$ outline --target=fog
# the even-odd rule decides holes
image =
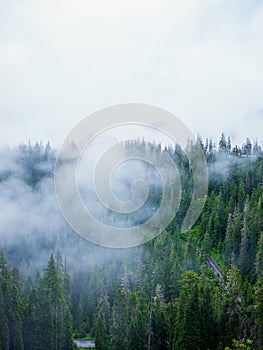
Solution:
[[[25,144],[10,148],[4,146],[0,151],[0,244],[6,252],[12,266],[17,266],[26,274],[40,270],[44,268],[50,255],[60,251],[71,269],[77,271],[90,269],[95,265],[103,266],[110,259],[123,259],[133,254],[133,249],[109,249],[90,242],[79,235],[71,228],[60,211],[57,201],[54,183],[54,169],[56,160],[57,150],[51,148],[49,144],[45,145],[39,143],[35,145]],[[95,156],[88,155],[80,166],[79,185],[81,195],[84,206],[94,215],[97,220],[110,227],[122,229],[138,226],[143,222],[147,222],[158,211],[162,201],[162,193],[163,179],[160,175],[160,168],[156,170],[153,166],[140,159],[129,159],[116,167],[112,173],[110,187],[114,198],[120,202],[122,206],[117,210],[111,210],[112,203],[108,201],[102,205],[97,197],[98,193],[103,196],[103,192],[92,190],[92,178]],[[210,181],[229,177],[232,164],[247,161],[254,161],[257,157],[235,157],[217,152],[217,161],[210,166]],[[172,195],[171,189],[169,195],[178,202],[172,209],[175,213],[180,204],[181,195],[186,189],[181,189],[177,182],[171,182],[176,189]],[[128,211],[120,210],[128,204],[133,204]],[[90,167],[90,174],[82,171]],[[180,215],[186,214],[179,209]],[[170,147],[170,152],[174,152],[174,148]],[[125,150],[124,144],[123,143],[121,148]],[[133,200],[137,206],[135,210],[134,204]],[[99,232],[93,232],[96,236]],[[142,183],[137,183],[138,179]],[[143,245],[138,248],[143,249]]]
[[[103,264],[110,258],[118,258],[128,253],[128,251],[124,254],[120,251],[108,250],[90,243],[75,233],[68,225],[58,207],[55,194],[54,181],[55,152],[48,147],[38,144],[34,146],[24,145],[10,149],[4,147],[0,152],[0,204],[1,208],[0,217],[0,244],[7,254],[11,265],[18,266],[25,274],[41,270],[45,267],[50,255],[60,251],[71,269],[79,270],[88,269],[97,264]]]
[[[91,268],[96,264],[102,265],[110,259],[123,259],[133,253],[130,249],[121,250],[107,249],[92,243],[78,235],[67,223],[58,206],[54,182],[54,171],[57,151],[52,149],[49,144],[45,145],[38,143],[33,146],[29,144],[11,148],[5,147],[0,150],[0,204],[1,208],[0,217],[0,244],[7,253],[11,265],[18,266],[25,273],[30,273],[44,268],[50,255],[60,251],[67,260],[67,264],[73,270],[86,270]],[[148,220],[158,208],[160,203],[160,194],[156,194],[162,186],[162,180],[158,172],[150,165],[141,160],[130,159],[122,164],[113,173],[111,188],[114,195],[124,205],[136,198],[138,209],[133,213],[128,213],[124,216],[109,209],[113,203],[107,203],[106,207],[102,205],[96,196],[97,194],[92,188],[92,178],[87,177],[80,170],[79,183],[80,191],[84,204],[97,220],[114,228],[132,227]],[[149,190],[138,193],[139,188],[133,187],[138,178],[144,183],[143,187],[147,185]],[[87,163],[91,171],[95,158],[94,154]],[[149,202],[146,201],[145,193],[153,199]],[[67,188],[66,177],[62,184]],[[72,210],[74,214],[78,215],[73,205]]]

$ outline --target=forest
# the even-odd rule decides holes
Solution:
[[[194,143],[189,143],[189,153],[200,149],[207,161],[209,182],[208,191],[202,213],[192,228],[186,232],[181,232],[180,228],[190,203],[193,187],[192,168],[183,150],[178,145],[163,147],[158,144],[155,148],[143,140],[128,142],[124,146],[131,149],[137,143],[142,144],[146,152],[167,152],[178,167],[182,186],[182,199],[178,210],[173,220],[159,236],[136,248],[118,249],[104,248],[91,243],[77,235],[67,224],[57,207],[53,177],[57,151],[48,144],[22,144],[16,147],[2,147],[0,151],[0,247],[0,350],[64,350],[77,349],[73,339],[95,339],[96,350],[200,350],[263,349],[263,152],[260,144],[247,138],[242,146],[232,146],[230,138],[222,135],[217,145],[210,139],[203,141],[199,136]],[[151,206],[158,206],[160,198],[158,185],[155,194],[151,192]]]

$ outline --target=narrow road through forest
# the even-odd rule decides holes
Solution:
[[[77,346],[78,348],[82,347],[83,348],[95,348],[95,341],[93,340],[74,340],[74,342]]]
[[[222,271],[217,263],[213,257],[209,256],[208,256],[207,260],[207,264],[208,266],[214,273],[217,277],[220,282],[222,283],[224,282],[223,278],[223,274]],[[181,241],[181,244],[184,246],[188,247],[189,245],[189,243],[184,241]],[[198,248],[196,249],[199,255],[203,254],[202,253],[200,249]]]

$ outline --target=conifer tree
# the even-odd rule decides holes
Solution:
[[[244,209],[244,213],[243,224],[241,240],[240,257],[240,270],[242,274],[244,274],[248,273],[250,267],[249,250],[249,229],[248,225],[249,217],[249,202],[248,198],[247,198]]]
[[[98,312],[98,313],[95,326],[95,341],[96,349],[99,350],[108,350],[109,348],[109,338],[106,331],[106,323],[102,308],[100,308]]]
[[[181,282],[181,289],[177,304],[177,311],[175,325],[175,333],[174,337],[175,341],[173,350],[195,350],[200,349],[200,328],[201,326],[200,321],[199,294],[199,286],[200,280],[197,274],[191,271],[187,271],[183,276]]]
[[[4,349],[19,350],[24,348],[22,330],[22,322],[23,310],[22,303],[17,286],[14,282],[13,275],[8,268],[6,258],[1,248],[0,250],[0,312],[2,315],[1,325],[3,327],[0,332],[1,336],[0,340],[0,344]]]
[[[259,349],[263,347],[263,273],[261,272],[258,277],[257,280],[255,287],[255,309],[257,328],[257,336]]]
[[[61,273],[57,269],[56,263],[52,255],[44,274],[39,283],[38,290],[41,294],[39,292],[39,321],[38,323],[39,329],[46,329],[45,333],[41,337],[41,349],[45,349],[60,350],[67,349],[69,350],[73,348],[73,343],[71,339],[72,325],[71,315],[69,305],[65,297]]]
[[[257,246],[256,263],[256,273],[259,274],[263,271],[263,232],[261,232],[259,236],[258,247]]]

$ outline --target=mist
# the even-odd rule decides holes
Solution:
[[[45,145],[37,143],[33,146],[29,143],[10,148],[4,146],[0,151],[0,204],[1,208],[0,217],[0,244],[6,251],[11,264],[20,268],[22,272],[28,274],[44,268],[50,255],[60,251],[67,261],[68,266],[73,270],[79,271],[92,269],[96,264],[101,266],[111,259],[123,260],[133,254],[133,249],[108,249],[94,244],[83,238],[72,229],[63,216],[58,206],[54,184],[54,172],[57,150],[51,148],[49,143]],[[141,207],[133,213],[128,211],[124,216],[109,209],[112,203],[107,203],[105,207],[99,202],[95,192],[92,188],[92,178],[85,173],[80,172],[79,183],[84,204],[98,220],[106,224],[121,228],[136,226],[146,221],[158,211],[161,199],[162,179],[154,167],[139,160],[130,160],[121,164],[113,173],[111,188],[114,196],[124,205],[137,198],[137,204]],[[257,157],[236,157],[217,152],[215,161],[209,165],[210,181],[217,181],[223,178],[228,179],[231,173],[231,168],[236,164],[249,161],[254,161]],[[190,204],[182,198],[183,205],[180,204],[176,219],[179,222]],[[84,159],[82,166],[93,169],[96,154],[90,155]],[[133,185],[139,178],[143,183],[134,191]],[[185,188],[182,181],[182,193],[191,194],[192,189]],[[169,146],[169,152],[174,153],[176,148]],[[187,176],[181,171],[181,180]],[[144,249],[143,245],[137,250]],[[143,188],[148,184],[148,189]]]
[[[95,245],[84,239],[74,232],[67,223],[59,209],[56,199],[54,184],[54,171],[56,151],[49,146],[37,143],[34,147],[29,144],[11,148],[5,147],[0,150],[0,204],[1,208],[0,217],[0,244],[7,254],[11,265],[19,267],[22,272],[30,274],[44,268],[51,254],[56,254],[57,250],[61,252],[71,270],[88,270],[97,264],[102,265],[109,259],[118,259],[130,253],[127,249],[125,253],[119,251],[111,250]]]

